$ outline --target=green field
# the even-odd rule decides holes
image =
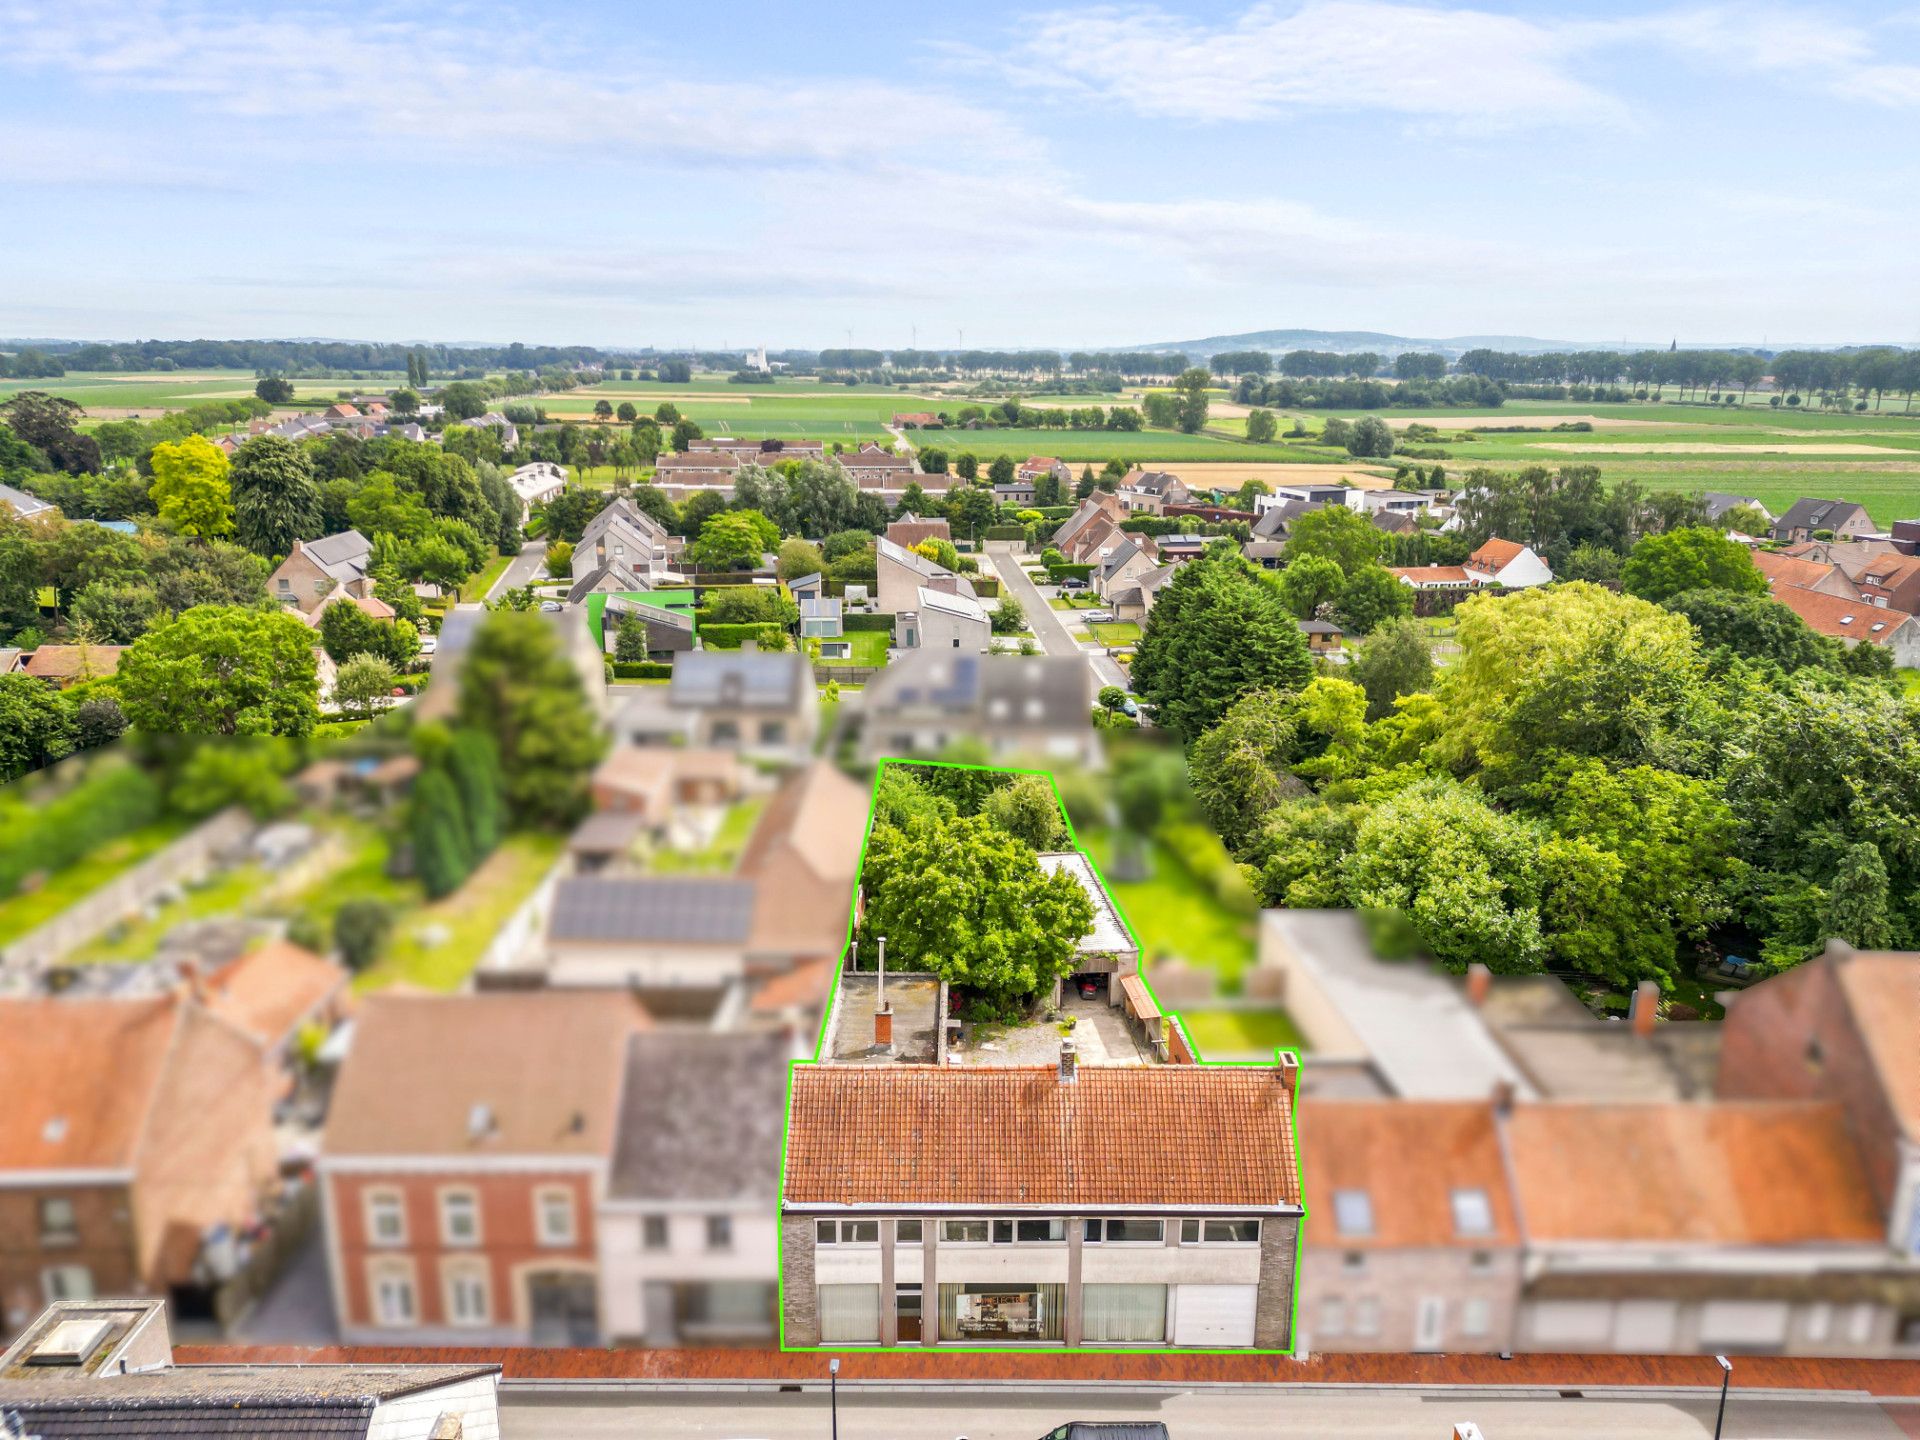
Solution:
[[[1313,463],[1331,455],[1278,444],[1255,445],[1208,435],[1188,435],[1171,431],[1082,431],[1051,429],[952,430],[911,432],[917,448],[940,448],[951,456],[969,452],[986,461],[1003,454],[1020,460],[1032,455],[1052,456],[1076,465],[1091,463],[1097,467],[1112,458],[1124,461],[1208,461],[1246,463],[1282,462]],[[1337,456],[1339,464],[1353,463],[1344,453]]]
[[[1299,1031],[1285,1011],[1277,1009],[1216,1009],[1179,1012],[1180,1018],[1203,1059],[1212,1060],[1258,1057],[1269,1060],[1277,1048],[1304,1049]]]
[[[846,631],[840,638],[852,646],[851,655],[846,659],[822,658],[819,654],[820,642],[816,639],[806,639],[806,646],[815,663],[825,667],[873,667],[886,665],[891,635],[883,631]]]

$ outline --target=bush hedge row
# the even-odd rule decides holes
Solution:
[[[612,666],[614,678],[628,680],[667,679],[671,677],[673,668],[670,663],[646,661],[642,662],[616,662]]]
[[[843,630],[847,631],[892,633],[894,628],[894,617],[886,614],[855,614],[843,614],[842,620]]]
[[[754,639],[761,649],[778,650],[786,648],[786,634],[780,625],[769,622],[722,624],[700,626],[698,633],[702,644],[708,649],[739,649],[746,639]]]

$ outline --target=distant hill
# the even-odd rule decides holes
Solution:
[[[1231,350],[1266,350],[1278,352],[1305,349],[1339,353],[1374,352],[1391,356],[1406,352],[1435,352],[1456,355],[1477,347],[1517,353],[1537,353],[1595,348],[1619,348],[1617,342],[1608,346],[1508,335],[1481,335],[1440,338],[1418,338],[1371,331],[1331,331],[1308,329],[1276,329],[1112,349],[1211,355]],[[1637,344],[1626,348],[1653,348]]]

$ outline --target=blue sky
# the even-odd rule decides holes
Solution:
[[[1920,123],[1920,8],[1740,5],[1456,6],[1364,0],[1198,7],[1058,6],[459,4],[439,8],[0,1],[0,336],[286,336],[630,344],[907,345],[1123,345],[1279,326],[1616,340],[1920,343],[1920,287],[1912,263],[1920,200],[1911,141]]]

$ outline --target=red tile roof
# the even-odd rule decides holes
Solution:
[[[287,940],[274,940],[259,949],[232,961],[208,978],[205,1000],[211,1011],[267,1045],[277,1044],[304,1020],[346,987],[349,977],[343,967]]]
[[[1468,564],[1497,571],[1521,556],[1527,548],[1520,544],[1495,537],[1487,540],[1469,556]]]
[[[1721,1101],[1713,1103],[1582,1104],[1554,1103],[1521,1105],[1512,1112],[1507,1134],[1520,1206],[1530,1240],[1777,1245],[1812,1243],[1884,1243],[1886,1230],[1839,1105],[1793,1101]]]
[[[1515,1245],[1518,1235],[1491,1104],[1486,1102],[1438,1102],[1399,1100],[1345,1100],[1314,1097],[1303,1109],[1301,1123],[1302,1164],[1307,1188],[1310,1242],[1346,1248]],[[1335,1228],[1333,1196],[1339,1190],[1361,1191],[1368,1195],[1374,1224],[1371,1237],[1352,1237]],[[1460,1234],[1453,1223],[1452,1191],[1483,1190],[1489,1199],[1492,1233],[1475,1236]]]
[[[1837,572],[1844,575],[1838,565],[1794,556],[1786,553],[1755,548],[1751,553],[1754,564],[1768,579],[1775,593],[1775,598],[1781,598],[1777,592],[1787,587],[1809,588],[1817,585]]]
[[[1862,952],[1846,959],[1837,969],[1840,985],[1901,1128],[1907,1136],[1920,1141],[1920,1046],[1914,1039],[1920,1032],[1920,954],[1909,952]]]
[[[136,1000],[71,998],[0,1000],[0,1113],[0,1170],[116,1169],[130,1166],[177,1030],[178,1004],[172,997]]]
[[[929,1066],[857,1067],[810,1065],[794,1069],[784,1199],[795,1205],[886,1204],[958,1206],[1011,1205],[1279,1207],[1299,1204],[1291,1099],[1277,1069],[1250,1067],[1083,1067],[1073,1083],[1062,1083],[1054,1067],[946,1069]]]
[[[1390,573],[1415,587],[1445,585],[1466,585],[1470,578],[1465,568],[1460,566],[1415,566],[1411,567],[1386,567]]]
[[[1889,643],[1900,626],[1915,622],[1904,612],[1874,607],[1865,600],[1849,599],[1791,585],[1776,585],[1771,597],[1792,610],[1815,631],[1827,636],[1879,644]]]

